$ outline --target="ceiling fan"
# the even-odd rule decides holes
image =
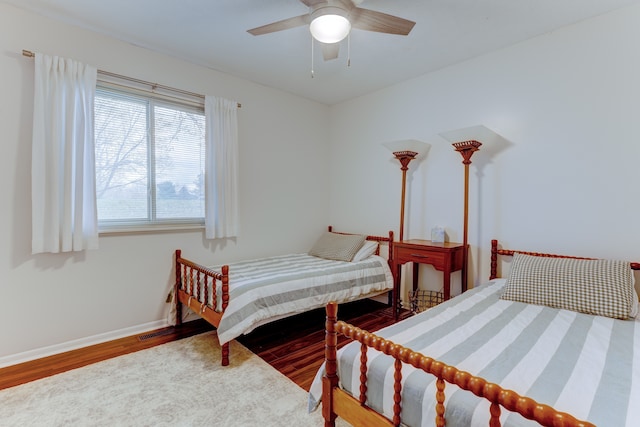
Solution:
[[[357,0],[301,0],[299,1],[309,7],[309,13],[302,15],[285,19],[248,30],[250,34],[257,36],[306,25],[309,25],[312,37],[321,43],[324,60],[337,59],[339,48],[339,42],[347,36],[352,28],[376,32],[400,35],[408,35],[414,26],[415,22],[402,18],[373,10],[361,8],[356,5]]]

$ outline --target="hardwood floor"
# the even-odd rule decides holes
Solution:
[[[0,390],[22,384],[118,356],[141,350],[204,332],[213,328],[204,321],[198,320],[193,322],[189,322],[178,328],[172,327],[165,328],[139,335],[127,337],[35,360],[3,368],[0,368]]]
[[[308,392],[315,375],[324,360],[324,332],[325,313],[323,308],[265,325],[258,330],[236,339],[242,344]],[[385,304],[370,300],[363,300],[341,305],[338,311],[338,318],[360,328],[373,332],[384,327],[395,323],[391,308]],[[346,342],[346,338],[339,337],[338,346],[342,347]],[[406,317],[408,313],[404,312],[401,317]]]
[[[314,376],[323,361],[324,353],[324,309],[319,309],[265,325],[237,340],[242,344],[304,389],[308,391]],[[0,389],[4,389],[104,360],[198,334],[213,329],[206,321],[199,320],[186,323],[180,327],[170,327],[139,335],[124,338],[0,369]],[[338,314],[339,319],[369,331],[374,331],[394,323],[391,307],[369,299],[341,305]],[[338,346],[344,345],[344,340],[340,340]],[[408,316],[405,311],[401,317]]]

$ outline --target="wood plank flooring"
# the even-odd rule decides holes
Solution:
[[[324,332],[325,313],[324,309],[320,309],[268,324],[249,334],[239,337],[238,341],[250,350],[304,389],[308,391],[315,375],[324,360]],[[363,300],[341,305],[338,311],[338,319],[352,324],[369,332],[373,332],[391,324],[395,323],[391,308],[385,304],[370,300]],[[338,347],[342,347],[346,342],[346,338],[339,336]],[[406,317],[409,313],[404,311],[401,317]]]
[[[0,390],[22,384],[84,366],[104,360],[191,336],[212,329],[210,325],[204,321],[199,320],[186,323],[178,328],[170,327],[161,329],[144,334],[127,337],[31,361],[3,368],[0,368]],[[152,335],[156,335],[146,339],[141,339],[142,335]]]
[[[314,376],[324,358],[324,309],[319,309],[265,325],[238,339],[242,344],[304,389],[308,391]],[[0,389],[4,389],[121,355],[148,348],[211,330],[212,326],[201,320],[197,320],[178,327],[169,327],[145,334],[128,337],[0,369]],[[394,323],[391,307],[369,299],[341,305],[338,312],[338,318],[371,332]],[[344,340],[340,340],[339,346],[344,344]],[[405,311],[401,317],[408,316]]]

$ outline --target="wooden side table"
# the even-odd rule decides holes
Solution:
[[[441,243],[437,243],[426,240],[413,239],[393,243],[393,259],[394,287],[393,300],[394,313],[397,318],[400,307],[401,266],[408,262],[413,262],[413,291],[417,290],[418,286],[418,278],[419,264],[430,264],[437,270],[443,272],[443,292],[444,300],[448,300],[451,296],[450,289],[450,276],[452,272],[462,270],[463,283],[466,276],[466,266],[464,266],[464,245],[460,243],[447,242]],[[466,290],[464,282],[462,285],[462,291]]]

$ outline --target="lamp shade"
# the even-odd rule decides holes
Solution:
[[[430,148],[430,144],[422,141],[416,140],[399,140],[397,141],[392,141],[383,143],[383,145],[393,153],[402,152],[414,152],[416,158],[426,155]]]
[[[351,24],[349,20],[347,11],[338,7],[333,7],[329,6],[320,8],[313,12],[312,16],[312,20],[309,27],[311,33],[314,38],[320,42],[325,43],[336,43],[344,39],[349,33],[351,28]]]
[[[406,185],[406,175],[409,164],[412,160],[426,154],[430,147],[430,145],[424,142],[416,140],[401,140],[397,141],[392,141],[383,143],[384,146],[392,152],[395,157],[401,164],[402,177],[401,196],[400,215],[399,238],[401,242],[403,240],[404,232],[405,201]]]
[[[478,125],[465,128],[458,129],[440,133],[438,134],[450,143],[454,143],[464,141],[475,140],[480,141],[484,144],[488,143],[490,144],[495,141],[503,138],[492,130],[482,125]]]

